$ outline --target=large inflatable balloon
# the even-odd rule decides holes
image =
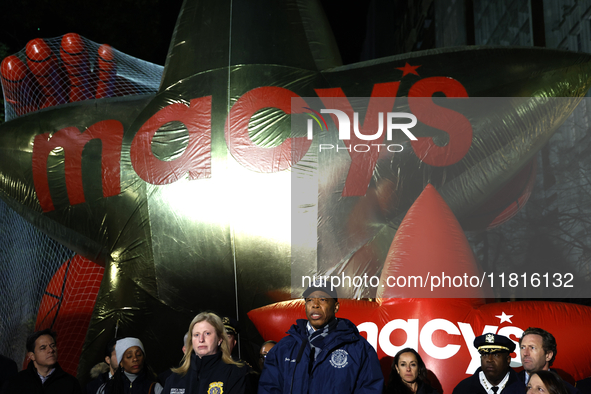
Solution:
[[[104,268],[80,256],[75,256],[60,267],[50,280],[40,304],[35,325],[35,331],[51,328],[59,333],[59,351],[60,365],[66,372],[76,375],[78,363],[95,304],[100,285],[104,272]],[[22,367],[26,368],[28,358]]]
[[[343,66],[320,5],[315,1],[186,0],[181,10],[157,93],[146,94],[134,77],[120,77],[109,48],[88,52],[76,36],[63,37],[60,51],[49,53],[40,41],[35,41],[27,59],[17,57],[1,67],[7,100],[19,116],[0,127],[0,197],[28,220],[81,255],[106,267],[80,365],[80,374],[86,374],[113,333],[141,336],[149,351],[167,355],[153,361],[157,370],[177,363],[176,350],[191,317],[202,308],[237,317],[244,323],[246,336],[257,337],[246,315],[249,310],[291,297],[301,289],[291,279],[318,273],[379,275],[401,219],[427,183],[434,184],[459,220],[484,229],[526,195],[522,186],[533,157],[574,108],[591,84],[590,55],[539,49],[471,47],[425,51]],[[375,146],[364,143],[381,124],[393,125],[390,115],[401,104],[416,122],[416,141],[401,131],[375,135]],[[463,113],[453,106],[463,99],[476,97],[518,97],[518,101],[502,100],[492,110]],[[322,131],[309,140],[304,129],[291,130],[291,122],[316,111],[323,116]],[[67,71],[59,81],[35,69],[41,61]],[[14,91],[36,89],[43,93],[31,103],[12,99]],[[340,141],[338,115],[353,120],[351,128],[361,128]],[[343,295],[362,297],[376,296],[374,288],[362,287]],[[354,97],[371,97],[366,109],[360,113],[354,105]],[[499,190],[508,197],[500,207],[487,205]],[[128,97],[111,97],[117,85],[130,86]],[[472,212],[482,213],[486,219],[475,223],[469,219]],[[332,151],[320,152],[320,142],[334,145]],[[403,148],[395,152],[379,150],[389,144]],[[318,103],[334,111],[329,115],[317,110]],[[61,90],[67,94],[66,104],[56,97]],[[101,81],[90,83],[93,72]],[[510,182],[520,176],[517,187]]]
[[[413,286],[403,286],[400,279],[418,275],[425,277],[428,271],[444,272],[451,278],[462,278],[463,274],[470,276],[480,271],[459,224],[437,191],[429,185],[408,211],[392,243],[380,280],[378,294],[382,297],[374,301],[339,300],[341,304],[337,316],[352,320],[377,351],[386,377],[396,353],[403,348],[412,347],[420,353],[430,373],[430,380],[440,392],[451,393],[457,383],[475,372],[480,365],[480,357],[473,345],[474,337],[487,333],[494,333],[508,337],[518,344],[521,334],[529,327],[540,327],[552,333],[557,341],[557,357],[552,367],[572,383],[591,375],[591,343],[586,336],[591,318],[591,307],[555,302],[529,301],[492,303],[487,304],[480,287],[459,285],[465,298],[448,298],[455,293],[441,285],[433,290],[433,295],[441,298],[411,298],[425,293],[425,289],[418,289]],[[300,299],[273,304],[251,311],[249,315],[264,338],[279,341],[297,318],[305,318],[304,301]],[[521,367],[521,362],[518,349],[512,356],[512,367]]]

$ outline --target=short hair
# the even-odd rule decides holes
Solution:
[[[116,338],[112,338],[107,344],[105,348],[105,357],[111,357],[112,353],[115,349],[116,344],[119,338],[115,337]]]
[[[557,354],[557,344],[554,336],[550,333],[540,328],[533,327],[529,327],[529,328],[525,330],[519,340],[520,346],[523,338],[527,335],[538,335],[542,337],[542,346],[546,354],[547,352],[553,352],[553,356],[549,362],[549,366],[552,366]]]
[[[37,331],[28,336],[26,342],[26,348],[27,352],[34,352],[36,340],[40,337],[44,335],[48,335],[52,337],[54,341],[55,344],[57,344],[57,333],[53,330],[48,328],[40,331]]]
[[[552,371],[535,371],[530,376],[530,382],[533,375],[537,375],[542,381],[544,385],[550,394],[568,394],[569,392],[561,377]]]
[[[264,347],[265,345],[270,344],[276,345],[277,343],[277,342],[273,340],[269,340],[267,341],[266,341],[262,344],[260,348]]]

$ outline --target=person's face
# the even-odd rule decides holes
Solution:
[[[553,356],[553,352],[546,353],[543,347],[543,340],[541,336],[536,334],[529,334],[522,338],[520,348],[520,355],[523,368],[528,372],[543,370],[548,370],[549,366],[549,362]]]
[[[194,325],[192,332],[192,342],[193,348],[197,356],[201,357],[216,354],[222,341],[218,336],[214,327],[205,320]]]
[[[35,342],[35,347],[33,352],[29,352],[29,356],[32,361],[37,369],[44,368],[52,368],[57,362],[57,347],[53,338],[49,335],[41,335]]]
[[[510,354],[507,352],[498,352],[494,353],[487,353],[481,354],[481,367],[487,379],[491,384],[496,385],[503,379],[509,369],[510,361]]]
[[[401,378],[404,382],[409,384],[413,383],[417,380],[419,372],[418,363],[416,356],[410,352],[405,353],[401,354],[396,365],[396,369]]]
[[[322,291],[315,291],[305,298],[305,303],[306,315],[311,325],[314,329],[319,329],[334,319],[335,315],[339,308],[339,303],[337,302],[327,294]]]
[[[537,374],[533,374],[530,378],[530,379],[527,386],[527,394],[531,394],[548,393],[548,391],[542,380],[541,380]]]
[[[124,354],[120,363],[126,373],[137,374],[142,370],[144,362],[144,355],[141,349],[137,346],[134,346],[127,349]]]
[[[259,364],[261,371],[264,367],[264,363],[266,356],[271,349],[274,345],[273,343],[268,343],[264,345],[263,345],[260,350]]]
[[[114,348],[110,356],[105,357],[105,362],[109,365],[111,374],[114,374],[118,366],[117,358],[116,357],[116,352]]]
[[[228,333],[227,331],[228,340],[229,340],[228,344],[230,352],[230,354],[232,353],[235,346],[237,342],[236,335],[233,333]]]

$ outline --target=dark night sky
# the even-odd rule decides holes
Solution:
[[[121,0],[117,1],[93,0],[78,1],[68,0],[19,0],[13,2],[0,13],[0,41],[9,47],[8,55],[21,50],[30,39],[57,37],[72,31],[98,43],[107,43],[119,50],[133,56],[159,64],[164,64],[168,47],[182,0]],[[365,38],[366,16],[370,0],[353,1],[349,0],[321,0],[334,33],[345,64],[352,63],[360,60],[360,55]]]

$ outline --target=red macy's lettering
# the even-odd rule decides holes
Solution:
[[[103,120],[89,127],[86,131],[81,133],[76,127],[67,127],[53,134],[48,133],[36,136],[34,141],[32,165],[33,179],[37,195],[44,212],[53,211],[54,207],[50,193],[47,172],[47,162],[50,152],[59,147],[63,148],[65,160],[65,177],[69,200],[71,205],[79,204],[85,202],[82,181],[82,152],[86,143],[94,139],[100,139],[102,143],[102,174],[103,196],[107,197],[116,195],[120,193],[120,164],[123,133],[123,125],[117,120]]]
[[[192,180],[211,178],[211,133],[212,127],[211,96],[192,99],[189,106],[179,103],[168,105],[150,117],[137,132],[131,144],[130,153],[131,163],[138,176],[148,183],[162,185],[175,182],[186,175]],[[102,181],[103,197],[115,196],[121,192],[120,173],[123,125],[117,120],[102,120],[81,133],[77,127],[67,127],[56,132],[39,135],[34,138],[32,167],[34,184],[40,204],[44,212],[55,210],[50,191],[47,170],[47,161],[50,154],[55,148],[62,148],[64,154],[66,186],[70,205],[85,203],[81,169],[83,148],[93,139],[100,139],[102,144]],[[225,139],[230,153],[243,166],[253,171],[268,173],[288,169],[305,155],[312,143],[304,137],[288,138],[278,146],[271,148],[260,147],[253,143],[249,136],[248,124],[251,118],[258,110],[271,107],[280,109],[287,114],[291,114],[291,98],[300,96],[286,88],[266,86],[250,90],[240,97],[230,110],[225,123]],[[464,87],[455,79],[443,77],[433,77],[419,80],[409,90],[409,106],[419,121],[442,130],[449,134],[449,143],[444,147],[435,146],[431,138],[424,137],[412,142],[413,150],[422,161],[433,166],[448,166],[461,160],[470,148],[472,139],[472,129],[468,120],[461,114],[434,104],[413,107],[412,97],[430,97],[436,92],[441,92],[449,97],[468,97]],[[189,142],[183,154],[170,161],[161,160],[153,154],[151,147],[153,137],[162,126],[173,121],[184,123],[189,135]],[[365,195],[379,155],[378,148],[374,147],[368,153],[350,151],[351,163],[342,196],[360,196]],[[374,84],[364,123],[359,132],[376,129],[377,113],[390,111],[394,104],[400,81]],[[339,109],[352,116],[353,109],[341,88],[315,89],[326,107]],[[355,136],[344,142],[347,146],[362,142]],[[375,98],[392,98],[387,100]]]

